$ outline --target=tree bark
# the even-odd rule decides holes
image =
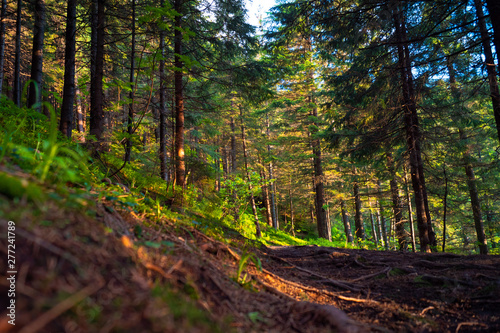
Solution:
[[[101,140],[104,129],[104,115],[103,106],[104,102],[103,87],[104,63],[104,45],[105,23],[105,0],[92,0],[91,41],[91,77],[90,100],[90,111],[89,134],[95,136],[98,142]]]
[[[268,164],[269,178],[270,182],[271,180],[270,189],[270,202],[271,210],[272,224],[275,229],[279,229],[279,225],[277,216],[277,212],[275,196],[275,185],[273,181],[274,180],[273,169],[273,165],[271,157],[271,146],[268,142],[267,146],[268,157],[271,159]],[[270,122],[268,113],[266,115],[266,136],[268,141],[270,140]]]
[[[447,208],[448,188],[448,178],[446,172],[446,168],[447,167],[443,166],[443,173],[445,181],[445,191],[443,201],[443,237],[442,248],[442,252],[445,252],[446,240],[446,231],[447,223],[446,225],[447,212]]]
[[[166,117],[167,119],[166,108],[165,73],[165,60],[166,56],[165,43],[165,33],[163,27],[160,27],[160,53],[161,57],[159,63],[159,77],[160,81],[159,102],[159,139],[160,145],[159,149],[160,169],[160,176],[163,180],[168,181],[167,156],[166,128]],[[161,0],[161,7],[165,6],[164,5],[164,0]]]
[[[399,11],[394,14],[394,18],[399,65],[401,73],[403,100],[403,106],[406,135],[411,172],[412,184],[415,195],[418,228],[419,232],[420,246],[422,252],[431,252],[431,248],[437,245],[430,218],[422,159],[420,142],[421,138],[420,128],[416,106],[410,57],[408,44],[406,36],[406,28],[403,13]]]
[[[365,240],[366,238],[361,212],[361,203],[359,185],[358,180],[356,174],[356,170],[355,166],[353,170],[354,178],[353,190],[355,205],[355,234],[357,238],[358,239]]]
[[[480,31],[484,53],[487,73],[491,97],[498,138],[500,143],[500,93],[497,78],[496,68],[491,47],[489,34],[487,28],[483,10],[482,1],[480,0],[474,0],[478,22],[478,26]],[[498,6],[491,6],[495,10]],[[494,19],[492,16],[492,22]]]
[[[499,52],[500,48],[500,2],[497,0],[486,0],[487,7],[490,15],[490,18],[493,28],[494,39],[493,39],[496,50]],[[497,61],[498,59],[498,54],[497,55]]]
[[[76,0],[67,0],[66,33],[65,58],[63,98],[61,109],[61,116],[59,130],[69,138],[71,138],[73,126],[73,114],[75,91],[75,66],[76,44]]]
[[[176,164],[176,184],[184,189],[185,183],[185,171],[184,136],[184,101],[183,76],[184,64],[181,58],[183,50],[182,49],[183,35],[181,30],[183,27],[183,0],[175,0],[174,5],[174,9],[179,15],[175,16],[174,51],[174,66],[176,69],[174,73],[175,97],[175,142]]]
[[[386,154],[388,171],[391,176],[390,183],[391,195],[393,206],[394,217],[395,231],[399,246],[399,250],[407,250],[408,246],[408,242],[405,234],[404,223],[403,224],[402,204],[401,199],[399,194],[399,190],[395,176],[396,172],[395,171],[393,158],[391,153],[387,152]]]
[[[35,19],[34,26],[32,52],[31,72],[28,96],[28,107],[32,107],[36,104],[36,108],[39,112],[41,111],[42,91],[43,60],[44,35],[45,25],[45,0],[36,0],[35,3],[34,13]]]
[[[13,94],[13,99],[15,103],[18,107],[21,107],[21,83],[20,79],[21,61],[21,32],[22,10],[22,0],[18,0],[17,3],[16,29],[15,46],[15,58],[14,71]]]
[[[415,234],[414,225],[413,214],[411,198],[407,178],[406,168],[403,164],[404,174],[405,188],[407,204],[408,206],[408,218],[410,226],[411,235],[412,249],[413,252],[416,252],[416,245]]]
[[[5,26],[6,12],[7,2],[6,0],[2,0],[1,4],[0,29],[0,95],[4,94],[3,93],[4,70],[5,56],[5,39],[6,35],[5,30]]]
[[[470,151],[470,147],[467,136],[463,129],[459,127],[459,133],[460,141],[465,145],[465,149],[462,153],[463,160],[465,165],[465,171],[467,178],[467,183],[471,201],[474,223],[476,231],[478,244],[481,254],[487,254],[488,250],[481,211],[481,206],[477,189],[477,184],[472,165],[472,157]],[[451,89],[454,96],[458,99],[459,93],[456,83],[454,68],[450,58],[448,58],[447,65]]]
[[[341,207],[341,212],[343,224],[347,242],[352,244],[354,241],[351,230],[350,222],[347,214],[345,201],[342,198],[340,203]]]
[[[129,99],[130,101],[128,107],[127,128],[127,132],[128,136],[126,142],[124,162],[130,162],[132,146],[133,125],[134,115],[134,101],[135,95],[134,91],[135,87],[135,60],[136,36],[135,15],[136,5],[135,0],[132,0],[132,6],[131,39],[132,37],[131,44],[130,64],[129,81],[130,86]]]
[[[248,164],[248,158],[246,144],[245,130],[243,114],[243,108],[240,106],[241,130],[241,135],[243,148],[244,162],[246,175],[248,184],[248,188],[250,193],[250,197],[253,215],[254,215],[254,221],[256,228],[256,237],[259,238],[261,237],[261,231],[256,207],[255,200],[253,193],[253,188],[250,174]]]

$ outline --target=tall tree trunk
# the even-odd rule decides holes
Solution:
[[[270,158],[268,165],[269,179],[271,181],[270,188],[270,202],[271,210],[272,224],[275,229],[279,229],[279,225],[277,215],[277,211],[275,199],[275,192],[276,194],[275,188],[273,170],[273,165],[271,157],[271,146],[268,142],[267,146],[268,157]],[[270,115],[266,114],[266,136],[268,141],[270,140],[270,123],[269,116]]]
[[[39,112],[41,111],[42,91],[43,60],[44,35],[45,27],[45,0],[36,0],[35,3],[34,13],[35,19],[34,26],[32,51],[31,72],[28,96],[28,107],[32,107],[37,104],[36,108]]]
[[[467,136],[463,129],[459,127],[459,133],[460,141],[464,144],[465,148],[462,154],[465,166],[465,171],[467,178],[467,183],[470,196],[475,228],[476,230],[478,244],[481,254],[487,254],[488,250],[481,213],[481,207],[474,172],[472,165],[472,157],[470,151],[470,147]],[[458,98],[459,92],[456,83],[454,68],[450,58],[449,57],[447,63],[450,85],[454,96]],[[495,83],[496,81],[496,75],[495,77]]]
[[[490,15],[490,19],[493,27],[494,39],[494,44],[496,49],[498,53],[500,49],[500,2],[497,0],[486,0],[488,11]],[[498,54],[497,55],[497,60],[499,60],[498,58]]]
[[[366,238],[363,221],[362,222],[361,207],[361,201],[360,194],[359,185],[356,173],[356,169],[354,166],[353,171],[353,175],[354,179],[353,190],[355,206],[355,234],[357,238],[358,239],[365,240]]]
[[[7,2],[6,0],[2,0],[1,4],[0,31],[0,95],[4,94],[3,93],[4,70],[5,56],[5,39],[6,35],[5,30],[5,26],[6,12]]]
[[[372,230],[372,235],[374,242],[378,248],[378,245],[379,237],[378,237],[376,225],[374,220],[373,211],[372,205],[370,197],[368,197],[368,201],[369,209],[370,219]]]
[[[91,41],[91,78],[90,101],[90,111],[89,134],[94,136],[99,141],[101,140],[104,129],[104,115],[103,106],[104,102],[103,87],[104,63],[104,45],[105,23],[105,0],[92,0]]]
[[[403,164],[404,173],[404,177],[405,187],[406,197],[408,208],[408,221],[409,219],[411,237],[412,249],[413,252],[416,252],[416,243],[414,225],[413,214],[411,198],[407,177],[406,167]]]
[[[293,205],[292,190],[292,182],[290,178],[289,198],[290,209],[291,227],[292,234],[295,238],[294,223],[294,210]]]
[[[483,10],[482,1],[480,0],[474,0],[475,7],[478,20],[478,24],[481,36],[485,59],[485,62],[490,90],[494,115],[495,120],[497,129],[497,134],[500,143],[500,95],[497,78],[496,68],[491,47],[489,34],[487,28]],[[493,5],[493,9],[497,8]],[[494,19],[492,16],[492,22]]]
[[[384,242],[384,246],[386,250],[389,250],[389,244],[387,235],[387,231],[384,214],[383,215],[384,207],[382,206],[381,199],[381,184],[379,179],[377,182],[377,189],[379,194],[379,198],[377,202],[379,210],[378,211],[378,215],[376,216],[380,216],[380,224],[381,228],[382,238]]]
[[[59,130],[69,138],[71,138],[73,126],[73,114],[75,90],[75,65],[76,43],[76,0],[67,0],[66,33],[65,58],[63,97]]]
[[[81,93],[79,88],[78,85],[75,85],[75,93],[77,101],[77,130],[80,134],[85,132],[85,111],[83,105]],[[82,140],[85,140],[84,136],[82,136]]]
[[[237,153],[236,142],[236,130],[234,118],[231,114],[230,120],[231,136],[231,166],[230,171],[231,173],[235,173],[237,169],[237,156],[236,151]],[[234,103],[232,100],[231,103],[231,110],[235,109],[233,108]]]
[[[350,222],[347,214],[345,201],[342,198],[340,203],[341,207],[341,212],[343,224],[347,242],[352,244],[354,241],[351,230]]]
[[[241,130],[241,136],[242,140],[245,170],[248,184],[253,215],[254,215],[254,221],[256,228],[256,237],[259,238],[261,237],[261,232],[260,227],[259,220],[256,207],[255,200],[253,193],[253,188],[249,169],[248,164],[248,157],[246,143],[245,130],[243,112],[243,108],[240,106]]]
[[[442,248],[442,252],[445,252],[446,240],[446,231],[447,223],[446,225],[447,212],[447,208],[448,188],[448,178],[446,172],[446,168],[444,164],[443,166],[443,173],[445,181],[445,191],[443,201],[443,237]]]
[[[135,0],[131,0],[132,2],[132,6],[131,39],[132,37],[131,44],[130,64],[129,81],[130,86],[129,99],[130,101],[128,107],[127,128],[127,132],[128,136],[126,142],[124,162],[130,162],[132,146],[133,124],[134,116],[135,80],[135,64],[136,32],[136,28],[135,24],[136,18],[136,5]]]
[[[174,5],[174,9],[179,14],[175,17],[174,48],[174,65],[176,69],[174,73],[175,97],[175,141],[176,163],[176,184],[184,188],[185,184],[185,169],[184,146],[184,113],[183,74],[184,64],[181,58],[182,54],[182,49],[183,35],[181,30],[183,27],[183,0],[175,0]]]
[[[394,217],[395,231],[399,246],[399,250],[407,250],[408,245],[403,222],[402,208],[402,204],[401,199],[399,194],[399,190],[395,176],[396,175],[396,171],[394,167],[394,163],[391,152],[387,152],[386,154],[388,171],[391,176],[390,183],[391,195],[393,206]]]
[[[266,182],[265,168],[264,167],[260,169],[261,183],[261,188],[263,199],[263,203],[265,207],[266,216],[267,224],[272,227],[272,218],[271,207],[269,197],[270,195],[268,186]],[[259,165],[263,165],[261,158],[259,153],[258,158]]]
[[[329,224],[326,217],[326,212],[324,208],[325,203],[324,192],[324,178],[322,166],[321,148],[320,139],[316,137],[317,130],[311,132],[311,144],[313,152],[314,181],[315,201],[317,224],[319,238],[320,237],[331,241],[331,231],[329,231]],[[311,114],[315,120],[318,116],[317,108],[315,105],[312,109]],[[314,128],[318,127],[317,121],[314,121]],[[311,95],[310,102],[315,103],[314,99]]]
[[[159,149],[160,169],[160,176],[163,180],[168,181],[167,156],[166,128],[166,122],[167,116],[166,109],[166,105],[165,66],[166,51],[165,48],[165,33],[163,27],[160,27],[160,45],[159,43],[161,57],[159,63],[159,77],[160,81],[159,94],[159,139],[160,145]],[[161,7],[164,7],[164,0],[161,0]],[[163,22],[163,16],[162,19]]]
[[[423,252],[431,252],[431,248],[437,245],[430,217],[421,153],[421,148],[420,144],[421,136],[414,91],[409,50],[406,34],[406,28],[403,13],[399,11],[394,14],[394,19],[397,45],[398,57],[402,83],[404,120],[411,172],[412,183],[415,194],[415,198],[417,214],[417,220],[421,250]]]
[[[21,107],[21,83],[20,79],[21,63],[21,37],[22,5],[22,0],[18,0],[17,3],[16,29],[15,46],[15,58],[14,71],[13,94],[13,99],[15,103],[18,107]]]

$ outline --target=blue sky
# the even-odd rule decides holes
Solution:
[[[259,17],[264,18],[266,13],[269,9],[275,5],[275,0],[245,0],[248,11],[248,22],[253,25],[259,27]]]

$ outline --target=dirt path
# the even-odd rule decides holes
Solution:
[[[467,332],[471,331],[500,332],[500,258],[496,256],[462,256],[450,254],[419,254],[396,252],[353,250],[308,246],[304,247],[273,247],[262,250],[263,267],[280,278],[277,288],[296,298],[324,304],[330,304],[342,310],[355,320],[369,325],[371,331],[426,332]]]

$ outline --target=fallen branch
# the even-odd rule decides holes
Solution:
[[[362,276],[358,278],[351,280],[351,282],[355,282],[367,279],[378,276],[378,275],[385,274],[391,271],[391,267],[386,267],[384,270],[374,273],[368,275]]]
[[[74,306],[78,303],[99,290],[105,285],[105,280],[101,277],[96,282],[89,285],[61,302],[40,316],[32,322],[21,329],[18,333],[27,333],[36,332],[40,330],[50,322]]]

